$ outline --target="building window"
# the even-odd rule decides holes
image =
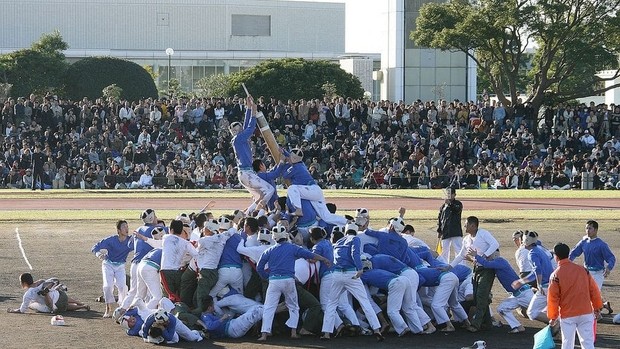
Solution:
[[[233,36],[271,36],[271,16],[255,15],[232,15],[231,26],[231,32]]]

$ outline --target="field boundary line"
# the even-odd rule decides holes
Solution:
[[[33,270],[33,268],[29,261],[27,257],[24,249],[22,244],[22,240],[19,233],[19,229],[17,226],[15,229],[17,241],[18,241],[18,245],[24,259],[30,270]]]

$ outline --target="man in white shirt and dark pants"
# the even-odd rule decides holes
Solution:
[[[489,260],[495,258],[495,253],[499,248],[499,243],[489,231],[479,228],[479,219],[473,215],[466,218],[465,231],[466,235],[463,239],[463,244],[460,251],[450,264],[453,267],[459,264],[466,258],[469,251],[473,249],[478,255]],[[473,332],[477,332],[484,326],[491,327],[491,317],[489,309],[489,298],[495,277],[495,273],[493,269],[484,268],[474,263],[474,293],[476,310],[471,321],[471,325],[467,327],[468,331]]]
[[[191,231],[191,227],[179,220],[173,220],[170,224],[170,230],[172,234],[165,235],[162,240],[162,254],[160,276],[163,288],[168,297],[174,302],[180,301],[180,287],[182,274],[185,269],[186,254],[192,257],[198,257],[198,252],[189,241],[189,235]]]

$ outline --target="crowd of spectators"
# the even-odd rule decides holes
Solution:
[[[510,108],[484,98],[481,102],[439,101],[415,101],[411,103],[384,101],[368,101],[342,97],[294,101],[260,97],[257,102],[268,121],[278,143],[284,147],[302,147],[309,170],[323,188],[479,188],[559,189],[581,188],[583,174],[591,178],[594,189],[619,188],[620,106],[591,104],[561,105],[538,112],[520,101]],[[74,101],[51,95],[0,99],[2,132],[0,158],[0,185],[5,188],[84,188],[240,188],[228,128],[230,123],[243,120],[244,100],[238,96],[223,98],[196,98],[146,99],[136,101],[96,99]],[[32,153],[38,143],[46,160],[43,166],[43,182],[32,187]],[[272,165],[266,145],[258,130],[251,141],[255,156]]]

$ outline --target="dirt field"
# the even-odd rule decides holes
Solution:
[[[0,212],[8,210],[32,210],[32,221],[0,223],[0,257],[4,271],[0,276],[0,304],[3,309],[20,305],[22,293],[18,283],[18,274],[29,270],[28,263],[32,265],[34,278],[55,276],[61,278],[69,288],[69,295],[92,305],[92,311],[68,313],[65,317],[68,326],[58,327],[49,325],[50,315],[34,314],[23,315],[0,312],[0,321],[8,328],[2,342],[2,348],[46,347],[57,348],[101,348],[151,347],[137,338],[127,336],[110,320],[101,318],[105,305],[93,301],[101,292],[101,279],[100,262],[90,252],[91,246],[98,240],[115,232],[114,222],[95,221],[91,222],[74,221],[49,223],[37,220],[36,209],[136,209],[136,218],[144,207],[184,210],[199,207],[198,201],[186,200],[138,200],[90,199],[18,200],[0,200]],[[566,220],[551,221],[537,220],[500,223],[483,222],[480,226],[493,232],[500,242],[503,254],[509,261],[514,261],[511,234],[516,229],[538,230],[547,247],[560,240],[573,246],[583,234],[584,222],[570,220],[570,211],[585,207],[610,209],[609,220],[599,221],[601,237],[610,244],[615,254],[620,257],[620,226],[616,220],[620,206],[618,200],[607,202],[599,200],[477,200],[463,200],[466,208],[474,205],[478,209],[499,209],[546,208],[567,210]],[[449,334],[438,333],[428,336],[410,336],[399,338],[392,334],[384,343],[377,344],[372,337],[334,339],[328,344],[310,336],[296,342],[283,337],[270,338],[268,344],[258,344],[252,336],[241,340],[209,341],[205,343],[181,343],[175,346],[184,348],[223,347],[236,349],[290,347],[315,348],[369,348],[394,346],[420,348],[460,348],[471,344],[477,340],[485,340],[490,348],[532,348],[532,335],[544,325],[521,319],[528,331],[520,335],[507,335],[507,327],[471,334],[462,330]],[[373,209],[396,209],[402,205],[411,209],[437,209],[442,200],[410,200],[403,202],[396,199],[364,200],[363,206]],[[597,348],[620,348],[619,328],[612,324],[610,316],[606,316],[598,325]],[[604,286],[604,294],[620,312],[620,276],[615,269]],[[431,244],[435,241],[434,221],[414,221],[418,236]],[[340,208],[349,210],[360,206],[360,199],[333,199]],[[218,200],[219,208],[233,209],[246,204],[247,200]],[[496,281],[494,291],[494,307],[504,297],[505,293]],[[138,226],[140,222],[131,220],[130,229]],[[18,236],[22,243],[24,253],[19,249]]]

